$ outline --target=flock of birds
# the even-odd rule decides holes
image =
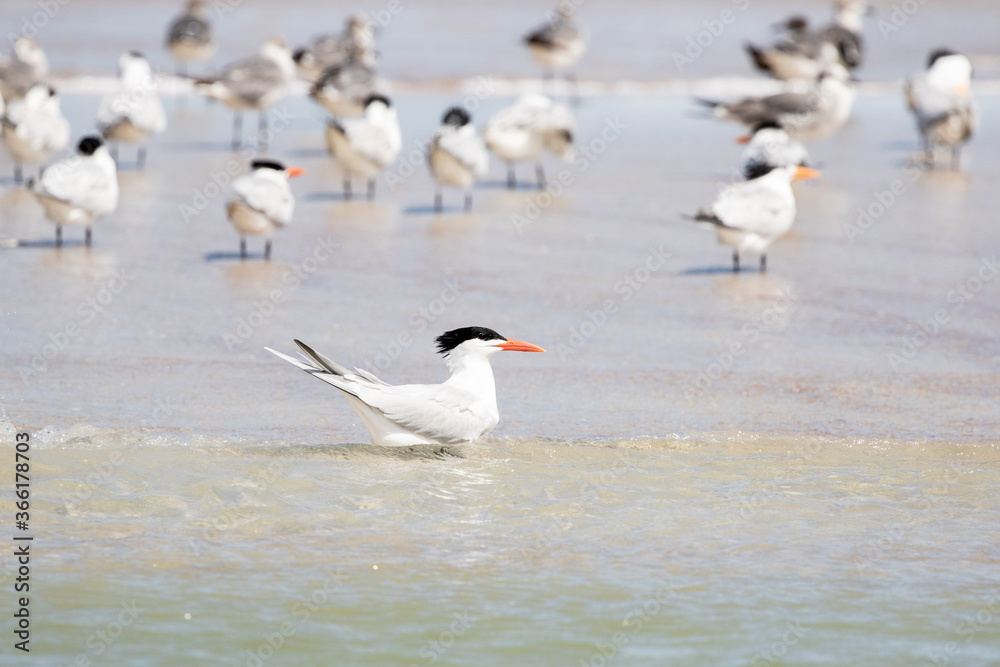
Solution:
[[[770,47],[746,47],[756,68],[788,83],[788,92],[727,102],[699,100],[715,118],[743,123],[750,131],[741,163],[743,179],[724,188],[714,203],[691,218],[714,227],[721,242],[733,248],[733,270],[739,272],[741,251],[760,254],[760,271],[765,271],[767,248],[789,230],[796,216],[792,180],[816,177],[803,144],[834,134],[849,120],[855,96],[850,74],[863,60],[862,28],[868,0],[836,0],[834,24],[812,31],[806,19],[796,16],[778,25],[785,33]],[[342,34],[321,36],[295,53],[279,40],[267,40],[256,56],[230,64],[213,76],[189,77],[188,64],[212,58],[217,47],[204,0],[192,0],[168,29],[167,46],[178,63],[178,75],[190,78],[195,90],[233,109],[233,149],[241,147],[244,112],[259,113],[259,144],[267,137],[267,110],[286,97],[301,78],[310,83],[310,96],[330,114],[325,129],[325,143],[344,173],[344,196],[350,198],[352,179],[366,180],[368,198],[375,197],[375,178],[395,161],[402,147],[399,123],[384,80],[379,76],[373,26],[365,15],[350,17]],[[57,91],[46,82],[48,67],[44,53],[32,39],[16,41],[11,58],[0,64],[0,114],[4,141],[15,162],[15,182],[22,182],[23,165],[40,166],[40,173],[27,184],[56,226],[56,245],[60,245],[63,225],[83,226],[88,247],[94,221],[116,210],[119,197],[116,160],[107,145],[138,145],[137,166],[143,168],[147,139],[166,130],[166,118],[149,62],[137,51],[120,56],[120,89],[102,100],[95,121],[97,133],[82,137],[72,158],[46,164],[70,142],[71,128],[61,111]],[[308,363],[274,353],[341,390],[379,445],[468,442],[488,433],[499,421],[490,357],[500,350],[543,351],[536,346],[506,338],[487,328],[469,327],[448,332],[436,340],[453,374],[445,384],[391,386],[364,370],[349,371],[296,340]],[[435,209],[441,211],[443,186],[463,189],[466,210],[471,209],[473,185],[487,174],[490,151],[507,164],[508,187],[516,187],[515,164],[535,163],[538,187],[546,186],[541,159],[546,151],[567,162],[574,158],[575,116],[570,107],[541,94],[528,94],[494,115],[479,134],[466,108],[448,108],[428,147],[428,165],[437,185]],[[960,148],[972,135],[977,120],[969,92],[972,69],[968,56],[940,49],[930,55],[926,71],[907,82],[906,99],[916,118],[928,165],[933,165],[939,148],[952,150],[952,168],[957,168]],[[270,257],[272,232],[291,222],[295,201],[288,181],[303,171],[263,157],[252,162],[248,174],[234,180],[226,211],[240,236],[241,256],[246,258],[246,236],[266,238],[264,257]],[[567,2],[542,27],[524,38],[525,45],[551,78],[559,71],[575,83],[574,67],[587,50],[588,36],[575,25]]]

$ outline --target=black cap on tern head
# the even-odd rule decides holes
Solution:
[[[391,103],[389,99],[383,95],[377,94],[372,94],[365,99],[364,105],[366,108],[371,104],[375,102],[379,102],[383,103],[387,107],[391,107]]]
[[[259,159],[251,162],[251,170],[264,169],[272,169],[278,171],[285,171],[285,166],[281,163],[273,160]]]
[[[504,341],[508,339],[491,329],[483,327],[464,327],[446,332],[435,339],[440,354],[447,354],[461,344],[467,341],[476,339],[486,341],[493,341],[497,340]]]
[[[470,122],[471,118],[469,114],[465,109],[458,107],[453,107],[448,109],[443,117],[442,121],[444,124],[456,127],[462,127],[466,125]]]
[[[92,134],[81,139],[78,145],[78,152],[83,155],[90,156],[94,154],[104,143],[102,139]]]
[[[144,54],[140,51],[136,50],[131,50],[130,52],[129,50],[129,55],[135,58],[140,58],[145,59],[145,58]]]
[[[764,162],[755,162],[748,163],[744,171],[744,174],[747,180],[753,180],[764,176],[770,173],[776,169],[776,165]]]
[[[767,129],[784,129],[778,122],[771,120],[756,124],[752,130],[753,135],[762,130]]]
[[[946,48],[942,48],[934,51],[929,55],[927,65],[928,69],[932,67],[938,59],[953,55],[959,55],[955,51]]]

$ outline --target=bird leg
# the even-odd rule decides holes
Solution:
[[[374,200],[375,196],[376,186],[376,182],[374,178],[370,178],[368,182],[367,193],[367,197],[368,201]]]
[[[239,150],[242,142],[242,134],[243,114],[242,110],[236,110],[234,113],[233,129],[232,150],[237,151]]]
[[[56,234],[55,243],[56,247],[62,247],[62,226],[57,224],[56,229]]]
[[[16,184],[21,184],[23,181],[23,169],[21,163],[16,163],[14,169],[14,179]]]
[[[117,142],[110,145],[110,152],[111,156],[114,161],[117,169],[118,163],[118,146]]]
[[[246,259],[247,256],[246,241],[245,237],[241,237],[240,242],[240,259]]]
[[[579,84],[576,73],[575,71],[567,71],[566,76],[567,84],[570,89],[569,99],[572,106],[577,107],[579,106],[581,101]]]
[[[145,169],[146,155],[146,146],[140,146],[138,150],[137,157],[137,165],[136,163],[137,170],[141,171]]]
[[[343,196],[345,200],[352,200],[351,182],[349,177],[345,177],[343,183]]]
[[[91,247],[92,243],[92,231],[91,227],[87,227],[85,231],[85,244],[87,248]]]
[[[436,213],[440,213],[442,210],[442,193],[439,187],[436,191],[435,196],[435,200],[434,209]]]
[[[737,274],[740,270],[739,253],[738,249],[734,249],[732,257],[733,257],[733,272]]]
[[[507,189],[516,189],[516,174],[515,169],[513,163],[507,162]]]
[[[265,243],[264,258],[266,260],[270,260],[271,252],[271,243],[272,243],[271,239],[267,239]]]
[[[258,117],[258,144],[262,152],[267,151],[268,147],[267,127],[268,125],[268,112],[264,110],[259,112]]]
[[[767,267],[767,263],[766,254],[762,254],[760,258],[760,267],[759,269],[760,273],[766,273]]]
[[[538,189],[543,189],[546,184],[546,179],[542,163],[536,163],[536,169],[537,185]]]
[[[952,152],[951,169],[955,171],[959,170],[960,166],[960,144],[955,144],[952,148]]]
[[[473,198],[472,191],[470,190],[466,192],[465,199],[464,209],[466,213],[471,212],[472,208]]]

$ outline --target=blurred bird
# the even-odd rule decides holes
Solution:
[[[263,150],[266,146],[267,109],[287,96],[295,75],[295,66],[288,48],[281,40],[271,39],[264,43],[258,55],[226,66],[219,76],[196,79],[196,88],[211,98],[219,100],[234,111],[233,150],[239,149],[242,139],[242,123],[244,110],[256,110],[259,115],[259,133],[258,142]]]
[[[61,111],[59,99],[54,89],[47,84],[39,83],[32,87],[23,98],[13,100],[2,114],[2,134],[8,149],[14,158],[15,166],[14,178],[16,183],[21,183],[23,179],[23,164],[42,165],[55,153],[62,150],[68,145],[70,138],[70,125]]]
[[[178,75],[186,75],[187,63],[211,59],[216,50],[212,29],[208,16],[205,0],[189,0],[184,13],[177,17],[169,26],[166,44],[176,62]]]
[[[240,258],[247,258],[246,235],[266,236],[264,258],[269,260],[271,252],[271,236],[276,229],[286,226],[291,222],[295,202],[288,180],[302,174],[304,170],[297,167],[285,167],[282,163],[269,160],[256,160],[251,163],[251,173],[234,180],[232,187],[232,196],[227,205],[227,217],[240,234]]]
[[[587,46],[587,39],[585,34],[575,26],[571,18],[573,9],[561,4],[556,14],[543,26],[528,35],[524,39],[534,59],[545,68],[545,77],[554,80],[556,71],[566,70],[565,78],[574,84],[574,99],[579,97],[578,85],[575,73],[570,71],[585,53]]]
[[[906,82],[906,95],[908,106],[915,115],[922,140],[926,163],[931,164],[935,163],[935,151],[937,147],[952,148],[952,169],[958,169],[961,148],[971,137],[977,126],[977,112],[970,96],[972,65],[968,57],[947,49],[940,49],[929,55],[927,71]]]
[[[368,200],[373,199],[375,194],[375,178],[378,174],[395,161],[402,147],[401,134],[396,111],[387,97],[380,95],[372,95],[365,102],[364,115],[359,118],[329,119],[326,130],[326,140],[329,151],[344,172],[344,198],[351,199],[351,178],[356,177],[368,179]]]
[[[38,181],[29,181],[28,186],[43,206],[48,219],[56,224],[56,246],[62,246],[62,226],[68,224],[85,226],[85,244],[90,247],[92,238],[91,227],[97,219],[115,211],[119,201],[119,190],[115,164],[100,138],[96,136],[86,136],[78,144],[77,155],[55,163],[45,170]]]
[[[752,135],[741,137],[738,141],[747,145],[741,157],[740,171],[745,178],[749,178],[763,167],[771,169],[793,166],[807,166],[808,154],[804,146],[799,142],[790,138],[787,132],[775,123],[762,123],[754,128]]]
[[[300,71],[307,80],[315,82],[328,68],[345,65],[349,62],[359,63],[374,70],[376,63],[376,53],[374,49],[374,29],[366,14],[357,14],[348,18],[344,32],[336,35],[325,35],[318,37],[308,46],[295,51],[293,58]]]
[[[302,352],[305,363],[268,348],[270,352],[340,390],[369,432],[373,443],[380,446],[449,445],[474,442],[494,429],[499,422],[495,383],[489,358],[501,351],[545,352],[541,347],[505,337],[490,329],[482,327],[465,327],[444,333],[435,340],[452,374],[444,384],[413,384],[392,386],[363,369],[350,370],[332,361],[298,340],[294,341]]]
[[[105,140],[111,142],[122,142],[139,144],[137,155],[137,169],[144,169],[146,153],[146,143],[151,135],[162,133],[166,128],[166,116],[157,91],[150,64],[141,53],[133,51],[122,55],[119,60],[120,86],[119,92],[103,97],[97,115],[97,125]],[[112,156],[117,159],[117,147]]]
[[[744,251],[760,253],[760,272],[766,271],[766,252],[770,245],[789,231],[794,221],[797,208],[791,186],[792,179],[815,178],[820,174],[811,168],[792,166],[777,168],[762,165],[752,172],[748,180],[731,185],[722,190],[710,209],[699,211],[691,220],[713,224],[720,242],[733,247],[733,272],[740,271],[739,252]]]
[[[815,32],[809,32],[807,20],[798,15],[779,25],[787,30],[786,36],[770,48],[759,48],[752,44],[747,44],[746,48],[757,68],[781,80],[802,79],[813,80],[831,64],[837,63],[849,70],[857,68],[863,60],[863,19],[869,8],[868,0],[835,0],[835,23]]]
[[[442,186],[462,187],[465,191],[465,212],[470,211],[472,206],[472,188],[477,179],[485,177],[488,170],[488,153],[485,143],[471,123],[470,115],[463,108],[453,107],[446,112],[443,118],[441,127],[435,132],[429,148],[428,159],[431,171],[438,185],[435,197],[435,211],[440,212],[442,208]]]
[[[574,156],[573,139],[576,125],[574,116],[568,107],[554,103],[550,98],[536,94],[528,94],[521,97],[513,106],[500,110],[491,118],[483,132],[485,143],[495,154],[507,163],[507,188],[516,188],[515,162],[530,161],[535,163],[539,189],[545,186],[545,175],[541,160],[543,152],[547,150],[568,163]]]
[[[25,96],[29,90],[37,84],[42,82],[49,72],[48,60],[44,52],[33,39],[22,37],[14,41],[12,57],[0,62],[0,95],[8,103]]]
[[[830,135],[839,130],[849,119],[856,94],[849,83],[849,76],[842,66],[834,64],[826,69],[808,92],[788,92],[762,97],[752,97],[729,103],[699,99],[698,102],[712,108],[712,115],[716,118],[739,122],[752,128],[763,123],[775,123],[784,129],[792,139],[807,143]]]
[[[365,102],[370,96],[379,94],[384,86],[374,66],[366,63],[364,59],[351,57],[343,62],[329,66],[322,73],[311,88],[310,96],[336,117],[355,116],[363,115]]]

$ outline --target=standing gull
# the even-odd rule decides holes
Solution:
[[[375,177],[395,161],[402,147],[401,134],[396,111],[387,97],[380,95],[372,95],[365,102],[364,115],[359,118],[332,119],[327,122],[326,135],[328,149],[343,170],[344,198],[351,199],[351,179],[356,177],[368,179],[368,199],[373,200],[375,193]]]
[[[70,125],[61,111],[59,100],[55,90],[46,84],[40,83],[32,87],[23,99],[16,99],[11,102],[2,116],[2,134],[8,149],[15,161],[15,183],[21,183],[23,179],[23,164],[42,165],[54,154],[67,146],[70,139]]]
[[[295,76],[295,66],[288,48],[281,40],[271,39],[264,43],[258,55],[229,65],[218,76],[198,79],[195,87],[208,96],[218,100],[234,110],[233,149],[238,150],[242,140],[242,120],[244,110],[256,110],[259,115],[259,142],[263,151],[266,146],[267,109],[284,98],[288,93]]]
[[[788,232],[794,222],[796,207],[791,185],[792,179],[815,178],[820,174],[810,168],[791,166],[780,168],[771,168],[762,165],[747,181],[731,185],[722,190],[710,209],[700,211],[691,219],[713,225],[720,242],[733,247],[733,272],[740,271],[740,251],[760,253],[760,272],[766,271],[766,252],[771,244]]]
[[[575,128],[575,118],[568,107],[554,103],[550,98],[536,94],[528,94],[521,97],[513,106],[500,110],[490,120],[482,133],[486,144],[495,154],[507,163],[507,187],[513,189],[516,185],[515,163],[528,161],[535,162],[538,188],[545,186],[545,175],[541,160],[543,152],[547,150],[566,162],[571,161],[575,155],[573,144]]]
[[[343,65],[350,61],[358,62],[372,68],[376,66],[376,53],[374,49],[374,29],[366,14],[357,14],[348,18],[344,33],[317,37],[309,46],[294,51],[293,59],[306,79],[313,82],[317,81],[323,72],[331,67]]]
[[[185,11],[172,22],[169,28],[166,43],[173,57],[178,62],[178,74],[185,75],[188,62],[209,60],[214,55],[216,47],[204,0],[189,0]]]
[[[325,69],[310,89],[310,96],[332,114],[337,117],[354,116],[363,115],[365,102],[369,97],[380,93],[384,86],[377,74],[376,68],[361,57],[350,57],[343,62],[331,65]]]
[[[551,17],[550,21],[524,38],[526,44],[535,60],[545,68],[546,77],[554,81],[556,71],[566,70],[566,79],[574,84],[574,97],[578,99],[579,93],[576,73],[570,71],[585,53],[587,46],[586,35],[576,27],[571,18],[573,9],[561,4],[557,13]]]
[[[56,246],[62,246],[62,226],[68,224],[85,226],[85,244],[90,247],[92,238],[91,227],[97,219],[115,211],[118,205],[119,191],[115,163],[100,138],[95,136],[88,136],[79,141],[77,155],[58,162],[48,167],[37,182],[29,181],[28,186],[43,206],[48,219],[56,224]]]
[[[926,163],[934,164],[936,147],[950,148],[952,152],[952,169],[957,169],[959,165],[961,146],[971,138],[977,123],[976,110],[970,96],[972,65],[968,57],[947,49],[940,49],[930,54],[927,70],[909,81],[906,86],[906,94],[908,105],[916,118],[923,145]]]
[[[251,173],[236,179],[232,186],[233,195],[227,204],[227,217],[240,234],[240,258],[247,258],[246,235],[266,236],[264,258],[269,260],[271,251],[271,236],[276,229],[286,226],[291,222],[295,201],[288,182],[290,178],[301,175],[305,171],[297,167],[286,167],[279,162],[268,160],[256,160],[251,163]]]
[[[442,211],[442,186],[462,187],[465,191],[465,212],[471,211],[472,203],[472,188],[477,179],[484,177],[488,170],[488,153],[485,143],[471,123],[471,117],[463,108],[453,107],[446,112],[442,121],[442,125],[433,135],[428,154],[428,160],[433,175],[438,185],[435,197],[435,212]]]
[[[166,116],[156,89],[156,85],[149,63],[141,53],[133,51],[122,55],[119,60],[120,90],[103,98],[97,114],[97,125],[106,141],[139,144],[136,164],[138,169],[144,169],[146,153],[146,143],[151,135],[162,133],[166,128]],[[115,147],[114,158],[118,157]]]

